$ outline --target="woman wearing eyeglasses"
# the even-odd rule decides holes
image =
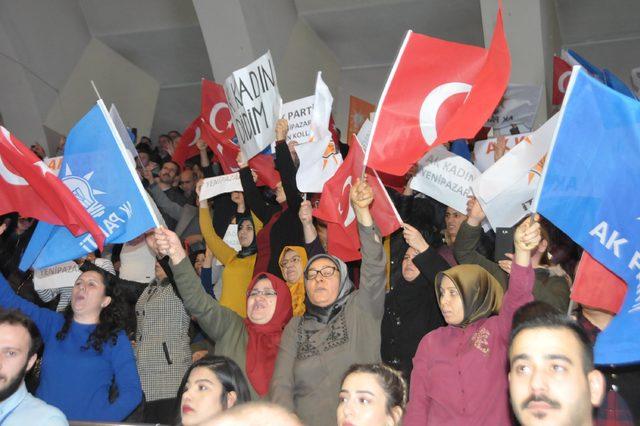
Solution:
[[[300,316],[304,314],[305,310],[305,298],[304,275],[304,270],[308,262],[306,250],[300,246],[285,246],[279,258],[279,265],[281,269],[283,277],[289,288],[292,297],[293,315]]]
[[[347,267],[343,261],[331,255],[321,254],[311,258],[305,270],[306,310],[303,316],[293,318],[284,330],[271,386],[271,400],[295,412],[306,426],[335,425],[337,402],[335,395],[339,392],[343,374],[353,363],[375,363],[380,361],[380,326],[383,313],[386,276],[385,271],[386,264],[380,235],[368,209],[373,200],[373,191],[366,181],[358,180],[350,192],[351,203],[357,220],[361,245],[362,261],[360,287],[356,291],[347,273]]]
[[[283,329],[292,316],[291,296],[288,287],[282,280],[268,273],[261,273],[252,280],[248,288],[246,299],[247,317],[243,318],[232,310],[221,305],[204,290],[176,234],[164,228],[158,228],[149,242],[158,252],[169,256],[171,267],[177,287],[187,311],[197,319],[199,325],[208,336],[216,342],[214,354],[225,356],[235,361],[248,378],[252,399],[257,399],[266,395],[269,389],[269,384],[273,371]]]

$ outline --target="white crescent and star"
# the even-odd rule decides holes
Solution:
[[[466,83],[458,82],[450,82],[438,86],[431,91],[425,98],[422,104],[420,111],[419,120],[421,131],[427,145],[431,146],[436,140],[438,135],[436,125],[437,113],[444,102],[452,96],[459,94],[470,92],[472,86]]]
[[[223,109],[229,109],[228,105],[227,104],[223,102],[218,102],[220,103],[215,104],[211,110],[209,119],[211,127],[218,133],[222,133],[231,126],[231,122],[230,120],[227,124],[227,128],[225,130],[221,130],[217,128],[216,124],[216,120],[218,112]]]
[[[28,185],[28,182],[24,178],[13,173],[6,167],[2,161],[2,159],[0,156],[0,176],[6,181],[10,184],[15,185],[21,186]],[[1,131],[4,137],[10,146],[15,150],[19,152],[16,147],[11,140],[11,136],[7,129],[0,127]]]
[[[188,146],[194,146],[200,138],[201,134],[200,128],[198,125],[195,130],[195,135],[192,141]]]
[[[567,84],[565,84],[566,80],[571,76],[571,71],[564,71],[566,72],[562,73],[558,79],[558,89],[560,93],[564,93],[566,92]]]
[[[347,227],[352,223],[355,218],[355,214],[352,207],[349,201],[349,209],[346,217],[344,221],[344,226]],[[351,185],[352,177],[348,176],[343,185],[340,199],[345,192],[345,188],[349,187],[350,189]],[[338,208],[339,214],[342,216],[344,212],[341,202],[338,202]]]

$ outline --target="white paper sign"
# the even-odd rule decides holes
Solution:
[[[495,159],[494,154],[497,138],[492,138],[485,140],[476,142],[474,146],[474,155],[475,161],[474,163],[480,172],[484,172],[495,163]],[[507,144],[506,145],[507,152],[521,142],[526,141],[530,134],[531,133],[524,133],[522,134],[505,136]]]
[[[308,142],[311,135],[311,128],[310,130],[314,101],[314,95],[289,102],[283,105],[281,113],[283,118],[287,119],[289,126],[286,142],[288,143],[293,140],[302,143]]]
[[[72,260],[49,267],[35,270],[33,280],[35,290],[50,289],[54,289],[73,286],[75,282],[81,273],[77,264]]]
[[[461,212],[466,212],[468,197],[472,195],[471,184],[481,174],[474,165],[462,157],[452,153],[441,146],[437,146],[429,151],[419,162],[420,168],[411,181],[411,188],[431,197]]]
[[[238,237],[238,224],[230,224],[227,228],[223,240],[226,244],[238,252],[242,249]],[[220,261],[216,259],[216,265],[223,265]]]
[[[246,158],[250,159],[268,147],[275,139],[275,122],[280,116],[282,101],[278,89],[275,69],[271,55],[269,51],[247,66],[234,72],[225,81],[224,88],[236,132],[238,143]]]
[[[357,138],[361,145],[364,151],[366,152],[370,137],[372,128],[372,120],[366,119],[362,126],[357,134]]]
[[[527,142],[518,145],[487,170],[473,183],[472,188],[493,228],[513,226],[522,218],[530,212],[532,203],[540,178],[546,155],[549,149],[552,137],[560,114],[556,114],[537,130],[530,135]]]
[[[513,125],[518,125],[521,132],[530,131],[533,126],[539,105],[542,93],[542,88],[537,86],[514,84],[510,84],[507,89],[503,97],[501,102],[487,122],[486,127],[492,127],[496,130],[508,129]]]
[[[239,172],[205,179],[200,190],[200,201],[203,201],[221,194],[236,191],[243,191],[242,185],[240,179]]]

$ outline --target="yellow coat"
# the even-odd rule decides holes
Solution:
[[[216,233],[212,223],[212,217],[208,208],[199,208],[199,219],[201,231],[207,245],[214,255],[225,267],[222,273],[222,292],[220,300],[220,304],[232,310],[242,317],[246,318],[246,293],[251,280],[253,276],[253,271],[256,258],[256,254],[242,258],[237,258],[237,252],[223,241]],[[262,223],[252,214],[255,232],[256,234],[262,227]]]

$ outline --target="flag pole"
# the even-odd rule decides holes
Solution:
[[[93,80],[90,81],[92,87],[96,94],[98,99],[102,99],[102,98]]]

